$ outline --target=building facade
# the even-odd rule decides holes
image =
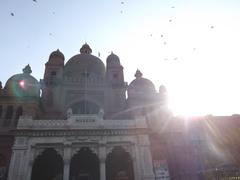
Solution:
[[[101,59],[91,54],[92,50],[88,44],[84,44],[80,49],[80,53],[72,57],[65,63],[65,56],[58,50],[51,53],[45,65],[44,77],[39,81],[31,76],[32,68],[28,65],[23,69],[23,73],[17,74],[9,78],[4,87],[0,86],[0,180],[128,180],[175,180],[180,179],[191,180],[208,178],[205,172],[216,166],[208,167],[202,160],[207,155],[203,153],[207,148],[201,150],[198,146],[204,147],[209,137],[203,120],[196,120],[186,128],[184,118],[173,117],[167,105],[167,91],[162,85],[157,92],[151,81],[143,77],[142,73],[137,70],[133,81],[129,84],[124,81],[123,67],[118,56],[112,53],[106,58],[106,67]]]

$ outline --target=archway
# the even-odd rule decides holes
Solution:
[[[52,148],[47,148],[49,149],[44,150],[44,152],[35,159],[32,170],[31,180],[62,180],[63,170],[63,161],[61,156]]]
[[[118,146],[113,149],[111,153],[108,154],[106,161],[106,179],[109,180],[134,180],[134,176],[133,165],[131,157],[129,153],[125,151],[122,147]]]
[[[99,160],[96,154],[93,153],[89,148],[85,147],[84,147],[80,149],[80,151],[72,157],[70,165],[70,180],[98,180],[100,179],[99,164]]]

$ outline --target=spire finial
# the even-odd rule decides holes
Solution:
[[[22,70],[24,74],[31,74],[32,72],[30,65],[29,64],[25,66]]]
[[[141,78],[142,76],[142,74],[140,70],[138,68],[135,74],[136,79],[137,78]]]

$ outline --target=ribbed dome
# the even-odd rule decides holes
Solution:
[[[73,77],[81,77],[85,74],[96,76],[102,78],[104,77],[105,73],[105,67],[102,61],[98,58],[88,53],[83,53],[76,55],[69,59],[69,61],[65,64],[64,71],[64,76]]]
[[[28,73],[24,72],[25,73],[14,75],[8,79],[5,86],[5,90],[10,94],[14,96],[18,96],[21,97],[26,96],[30,96],[39,97],[40,95],[40,86],[38,81],[32,76]]]

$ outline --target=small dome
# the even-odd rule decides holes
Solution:
[[[50,54],[48,63],[55,64],[64,64],[64,62],[65,58],[63,53],[58,49],[55,51],[54,51]]]
[[[136,79],[132,81],[129,85],[128,90],[128,94],[130,97],[132,93],[142,95],[148,95],[145,93],[152,94],[150,93],[155,93],[156,91],[155,92],[155,87],[153,83],[149,80],[145,78],[142,77],[142,73],[138,70],[137,70],[135,75]]]
[[[107,58],[107,65],[110,66],[119,66],[120,65],[120,61],[119,57],[112,52]]]
[[[85,76],[93,76],[103,78],[105,75],[105,67],[103,63],[98,57],[94,56],[89,53],[87,53],[84,51],[83,53],[76,55],[69,59],[69,61],[65,64],[64,71],[64,75],[69,77],[73,77],[77,78]],[[85,44],[85,48],[87,48],[87,46],[89,45]],[[81,50],[83,48],[82,46]]]
[[[91,50],[90,46],[86,43],[81,47],[80,52],[81,53],[91,54],[92,52],[92,48]]]
[[[166,94],[167,92],[167,90],[165,86],[163,85],[162,84],[159,88],[159,93],[162,94]]]
[[[40,95],[40,87],[39,83],[34,77],[30,75],[31,71],[31,69],[29,65],[23,69],[23,73],[14,75],[8,79],[5,86],[5,90],[10,94],[14,96],[20,96],[18,97],[27,96],[32,96],[39,97]]]
[[[58,49],[57,50],[52,52],[49,57],[49,59],[55,56],[62,58],[64,61],[65,58],[63,53]]]

